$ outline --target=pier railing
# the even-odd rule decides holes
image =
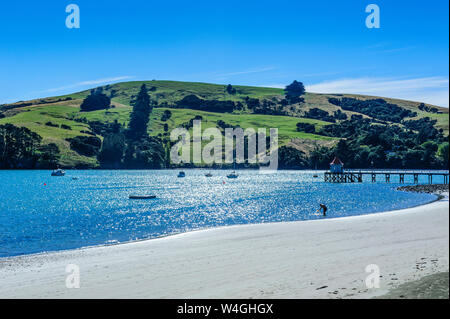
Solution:
[[[324,172],[324,181],[334,183],[353,183],[357,182],[362,183],[364,175],[370,175],[372,182],[376,182],[378,175],[384,176],[385,182],[389,183],[391,180],[391,176],[399,176],[399,183],[405,183],[405,176],[412,176],[414,183],[419,184],[419,176],[427,176],[429,185],[433,183],[433,176],[443,176],[443,183],[448,185],[449,179],[449,170],[391,170],[381,169],[377,170],[373,169],[360,170],[354,169],[350,169],[340,173],[330,172]]]
[[[432,174],[436,175],[449,174],[449,170],[413,170],[415,169],[407,170],[385,169],[345,169],[344,172],[354,173],[358,173],[360,172],[364,174],[369,174],[373,173],[380,174],[388,173],[393,174],[420,174],[418,175]]]

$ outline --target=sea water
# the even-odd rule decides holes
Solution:
[[[240,176],[236,179],[225,178],[230,171],[212,170],[213,177],[205,177],[207,170],[186,170],[186,178],[177,178],[177,170],[143,170],[139,171],[109,170],[69,170],[64,177],[51,177],[49,171],[0,171],[0,257],[69,249],[153,238],[212,227],[241,224],[307,220],[325,218],[316,213],[321,202],[328,206],[327,219],[386,211],[410,207],[433,201],[436,195],[402,192],[396,190],[398,179],[391,175],[391,183],[386,184],[381,176],[377,184],[366,180],[362,183],[346,184],[323,183],[323,174],[309,171],[279,171],[274,174],[261,174],[256,170],[237,171]],[[139,200],[130,200],[128,195],[156,195],[157,199]],[[434,182],[439,182],[439,177],[435,177]],[[413,182],[406,177],[406,182]]]

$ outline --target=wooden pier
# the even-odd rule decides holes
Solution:
[[[419,176],[427,176],[429,185],[433,183],[433,176],[443,176],[443,183],[448,185],[449,181],[449,171],[425,171],[421,172],[417,171],[373,171],[351,170],[346,170],[342,172],[333,172],[329,171],[324,173],[324,181],[332,183],[359,183],[363,182],[363,175],[370,175],[372,183],[375,183],[377,180],[377,176],[384,176],[384,181],[390,184],[392,176],[399,176],[399,183],[405,183],[405,176],[412,176],[415,184],[419,184]]]

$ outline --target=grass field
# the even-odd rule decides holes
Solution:
[[[155,87],[157,91],[151,92],[152,98],[160,102],[174,103],[187,95],[194,94],[204,99],[230,100],[237,101],[243,101],[245,97],[258,98],[270,98],[276,96],[284,96],[283,89],[273,88],[243,86],[233,86],[236,90],[236,94],[227,94],[225,85],[214,84],[194,82],[164,81],[133,81],[127,82],[119,83],[104,87],[104,91],[110,94],[112,90],[116,90],[115,97],[111,100],[125,105],[129,105],[130,99],[138,94],[141,85],[146,84],[147,88]],[[62,96],[61,98],[70,97],[74,99],[84,98],[89,94],[90,90]]]
[[[137,94],[141,85],[145,83],[148,88],[156,88],[149,94],[160,103],[165,102],[170,105],[190,94],[194,94],[204,99],[243,101],[246,97],[262,99],[282,98],[284,93],[282,89],[272,88],[240,86],[233,86],[236,90],[236,94],[227,94],[225,85],[203,83],[168,81],[135,81],[108,85],[103,87],[105,93],[109,95],[113,93],[112,101],[114,108],[106,110],[87,112],[80,112],[80,105],[83,99],[89,94],[88,90],[67,95],[27,101],[33,105],[23,106],[23,102],[9,105],[7,110],[2,113],[7,117],[0,119],[0,124],[10,123],[19,126],[26,127],[40,135],[45,143],[56,143],[62,152],[61,165],[68,166],[74,166],[78,164],[97,165],[97,160],[93,158],[82,156],[70,149],[69,143],[65,139],[87,134],[82,132],[90,131],[89,126],[74,120],[84,118],[90,121],[112,122],[116,120],[125,126],[128,124],[131,109],[130,102]],[[324,125],[331,124],[323,121],[302,118],[303,113],[312,108],[319,108],[331,113],[341,108],[328,102],[329,97],[351,97],[361,99],[380,98],[376,97],[347,94],[323,94],[305,93],[305,103],[293,109],[291,116],[282,116],[251,114],[247,111],[228,113],[206,112],[188,109],[155,108],[152,113],[149,125],[149,134],[155,136],[164,132],[163,127],[167,123],[170,131],[198,115],[203,116],[202,128],[216,127],[217,121],[221,120],[230,125],[244,128],[278,128],[279,140],[279,145],[285,145],[295,140],[295,145],[301,145],[303,140],[310,149],[312,144],[329,143],[338,140],[333,138],[296,131],[296,124],[301,122],[314,124],[317,130]],[[419,118],[427,116],[438,121],[437,126],[444,129],[447,136],[449,131],[448,109],[439,108],[442,114],[427,113],[418,110],[419,102],[391,99],[384,99],[389,102],[417,112]],[[168,109],[172,112],[172,116],[166,123],[161,120],[162,113]],[[59,126],[63,124],[69,126],[71,130],[45,125],[48,121]],[[352,112],[343,111],[349,115],[356,114]],[[71,100],[62,100],[67,98]]]

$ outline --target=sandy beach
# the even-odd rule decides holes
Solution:
[[[449,271],[449,204],[447,192],[444,199],[422,206],[403,210],[352,217],[283,223],[273,223],[225,227],[198,231],[157,239],[124,244],[0,259],[0,298],[369,298],[384,295],[403,285],[437,273]],[[66,267],[69,263],[80,267],[80,288],[66,289]],[[367,288],[365,282],[367,276],[366,265],[376,264],[380,271],[380,288]]]

